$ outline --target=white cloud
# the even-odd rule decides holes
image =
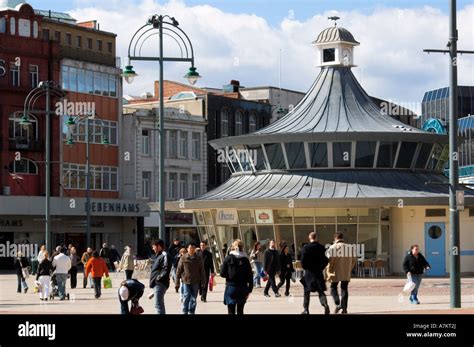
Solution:
[[[138,5],[112,6],[117,0],[108,1],[106,5],[97,5],[88,0],[78,0],[78,8],[70,13],[79,20],[99,19],[101,29],[118,33],[117,43],[118,53],[124,62],[127,55],[127,47],[133,33],[154,13],[165,13],[175,17],[193,42],[197,69],[204,78],[200,85],[219,87],[233,79],[239,80],[243,86],[278,85],[279,50],[282,49],[282,87],[306,92],[320,69],[315,66],[317,54],[311,44],[320,31],[332,24],[326,18],[335,11],[317,13],[307,21],[286,18],[276,27],[272,26],[263,18],[250,14],[230,14],[208,5],[187,6],[183,1],[172,0],[162,5],[153,0],[144,0]],[[340,25],[350,30],[361,45],[356,47],[355,56],[356,64],[360,66],[352,69],[368,94],[401,102],[420,101],[424,91],[448,85],[448,56],[422,53],[423,48],[444,48],[448,39],[448,16],[437,9],[430,7],[407,9],[379,7],[367,14],[357,11],[339,12]],[[459,49],[474,49],[474,4],[460,9],[458,15]],[[126,86],[125,93],[138,94],[153,90],[153,80],[158,79],[158,63],[135,63],[136,70],[141,75],[132,86]],[[459,58],[459,84],[464,85],[474,85],[474,67],[473,56],[466,55]],[[180,81],[188,67],[185,63],[170,63],[165,65],[165,78]],[[150,42],[143,52],[157,55],[157,45]],[[176,52],[171,42],[165,42],[165,49],[168,54]]]

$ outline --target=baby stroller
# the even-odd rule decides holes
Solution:
[[[59,292],[57,282],[56,275],[54,272],[53,275],[51,277],[50,285],[51,291],[49,297],[50,300],[54,300],[55,297],[59,297]],[[70,300],[70,296],[68,292],[67,294],[66,292],[65,297],[66,300]]]

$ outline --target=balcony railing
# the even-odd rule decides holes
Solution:
[[[44,150],[43,142],[39,140],[35,140],[27,138],[17,138],[13,139],[9,139],[9,150],[16,150],[31,151],[40,152]]]

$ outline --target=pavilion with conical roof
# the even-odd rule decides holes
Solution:
[[[387,271],[402,272],[401,264],[404,254],[411,244],[417,243],[433,264],[432,275],[444,275],[447,270],[446,234],[448,219],[448,185],[442,171],[445,167],[448,151],[448,135],[425,131],[409,126],[382,112],[364,90],[352,73],[354,65],[354,48],[360,44],[348,30],[335,25],[322,31],[313,43],[319,52],[321,70],[304,98],[285,116],[266,127],[250,134],[213,140],[209,144],[225,158],[232,173],[230,179],[218,187],[202,195],[185,201],[167,203],[167,209],[191,211],[195,214],[201,239],[209,239],[218,263],[223,258],[226,247],[236,238],[242,239],[248,252],[256,240],[266,242],[271,239],[290,245],[290,252],[297,262],[309,232],[316,231],[322,244],[331,243],[334,232],[342,232],[346,241],[362,246],[361,259],[382,260]],[[474,219],[468,211],[461,214],[461,233],[474,230]],[[474,257],[462,257],[462,266],[474,268]],[[474,238],[470,237],[465,254],[474,253]],[[466,192],[465,204],[474,206],[474,194]]]

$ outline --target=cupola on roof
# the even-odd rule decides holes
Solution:
[[[355,40],[353,35],[346,29],[341,27],[334,26],[326,29],[321,32],[313,43],[314,44],[332,43],[337,42],[345,42],[350,43],[355,45],[359,45],[359,42]]]

